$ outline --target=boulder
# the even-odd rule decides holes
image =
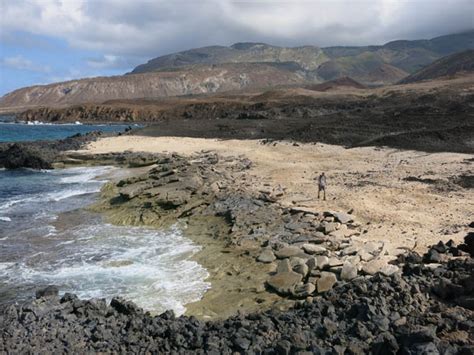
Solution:
[[[396,273],[400,271],[399,267],[395,265],[390,264],[386,264],[388,265],[383,266],[380,270],[381,273],[387,276],[389,276]]]
[[[257,261],[264,263],[269,263],[273,262],[276,258],[272,250],[266,249],[264,249],[257,258]]]
[[[309,244],[304,244],[303,243],[302,248],[306,253],[311,254],[323,254],[327,253],[327,249],[319,245]]]
[[[306,264],[306,259],[305,259],[298,257],[291,257],[290,259],[289,257],[290,266],[293,268],[298,265],[301,265]]]
[[[111,300],[110,305],[113,308],[119,313],[126,315],[139,314],[142,310],[132,302],[124,299],[120,297],[116,297]]]
[[[292,271],[292,267],[290,263],[289,259],[284,259],[280,261],[279,261],[276,272],[279,273],[285,272],[289,272]]]
[[[313,294],[316,289],[316,287],[314,284],[310,283],[306,283],[306,284],[297,285],[294,290],[293,292],[293,296],[300,298],[305,298]]]
[[[336,219],[337,220],[341,223],[346,224],[350,222],[353,222],[354,220],[353,216],[349,214],[341,212],[337,212],[333,214]]]
[[[383,258],[379,257],[379,258],[374,259],[366,263],[362,266],[362,271],[367,274],[369,275],[373,275],[377,273],[382,271],[382,268],[385,272],[392,273],[398,271],[398,267],[396,271],[395,269],[388,266],[388,261],[391,260],[387,258]],[[390,265],[393,266],[395,265]]]
[[[275,290],[277,292],[283,295],[288,295],[293,293],[296,286],[300,283],[302,279],[302,275],[292,271],[287,272],[280,272],[275,275],[270,277],[267,282],[268,286]]]
[[[41,150],[34,150],[30,149],[23,145],[19,144],[14,144],[6,150],[0,153],[0,167],[4,166],[3,167],[7,169],[27,168],[36,169],[52,169],[51,160],[44,155]]]
[[[361,249],[362,250],[368,253],[373,254],[377,253],[381,249],[383,245],[373,242],[368,242],[363,245]]]
[[[53,285],[50,285],[46,287],[38,290],[36,292],[36,297],[37,299],[42,298],[54,297],[58,296],[59,291],[57,287]]]
[[[351,263],[346,261],[343,266],[340,275],[342,280],[348,281],[354,279],[356,276],[357,278],[357,266],[356,266]]]
[[[337,282],[337,278],[335,274],[330,272],[322,272],[320,277],[318,281],[317,282],[317,289],[318,293],[327,292],[325,291],[331,290],[336,282]]]
[[[279,259],[290,258],[288,257],[296,256],[302,252],[300,248],[296,247],[289,246],[285,247],[284,247],[276,251],[275,252],[276,257]]]
[[[337,227],[337,224],[333,222],[327,222],[329,223],[325,223],[324,228],[324,233],[327,234],[331,233],[332,232],[336,231]]]
[[[306,266],[307,265],[310,271],[314,269],[316,269],[317,265],[317,259],[314,257],[309,258],[306,262]]]
[[[343,265],[343,261],[341,259],[334,257],[332,257],[328,259],[328,263],[329,267],[334,267],[341,266]]]
[[[304,277],[308,274],[309,270],[309,267],[305,264],[297,264],[293,269],[293,271],[300,274]]]
[[[318,269],[321,270],[325,268],[325,267],[329,265],[329,258],[326,256],[316,256],[317,266]]]

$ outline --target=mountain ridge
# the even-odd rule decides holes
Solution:
[[[22,88],[9,93],[0,98],[0,108],[16,110],[36,106],[58,106],[85,103],[96,103],[117,99],[153,98],[173,96],[204,94],[228,91],[262,89],[288,85],[317,84],[347,76],[365,86],[382,86],[399,82],[412,73],[441,58],[443,53],[461,49],[474,49],[474,30],[462,33],[436,37],[430,40],[392,41],[380,46],[350,47],[328,47],[322,48],[314,46],[284,47],[275,46],[263,43],[239,42],[229,46],[209,46],[170,54],[152,59],[146,63],[136,67],[134,72],[121,76],[89,78],[38,86]]]
[[[405,78],[400,81],[401,84],[412,83],[426,80],[430,80],[449,76],[453,76],[461,72],[474,72],[474,50],[467,50],[444,57],[436,61],[414,73]]]

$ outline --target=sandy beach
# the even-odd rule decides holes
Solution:
[[[364,236],[367,240],[386,241],[424,253],[428,246],[441,240],[446,241],[450,239],[460,242],[467,232],[474,208],[474,192],[457,184],[457,177],[472,174],[473,155],[453,153],[429,153],[370,147],[347,149],[339,146],[320,144],[294,144],[290,142],[273,142],[266,144],[256,140],[225,140],[171,137],[122,136],[101,139],[88,145],[84,153],[95,154],[126,151],[143,152],[175,152],[186,156],[199,151],[213,151],[223,156],[244,156],[253,162],[250,172],[251,180],[247,183],[257,189],[265,190],[269,186],[280,186],[285,192],[280,201],[281,205],[307,207],[319,210],[353,211],[354,215],[367,227]],[[317,200],[317,190],[314,178],[323,170],[328,177],[327,201]]]

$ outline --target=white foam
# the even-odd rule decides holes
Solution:
[[[159,313],[169,309],[180,315],[185,313],[185,304],[199,300],[211,284],[204,281],[209,275],[206,270],[189,258],[200,249],[184,236],[176,227],[167,232],[135,227],[119,227],[106,224],[96,224],[64,232],[64,239],[59,241],[54,249],[47,250],[51,255],[42,255],[43,265],[32,266],[33,261],[16,264],[7,270],[8,277],[13,283],[40,284],[50,283],[58,285],[62,291],[73,292],[82,298],[101,297],[109,299],[119,295],[133,301],[142,308]],[[58,261],[57,257],[59,252],[62,256]]]
[[[0,272],[5,270],[11,267],[16,264],[13,262],[3,262],[1,263],[0,264]],[[4,238],[2,239],[0,240],[2,240],[6,239]]]
[[[7,222],[11,222],[11,218],[7,217],[0,216],[0,221]]]

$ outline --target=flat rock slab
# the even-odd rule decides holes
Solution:
[[[343,261],[341,259],[334,257],[332,257],[328,259],[328,263],[329,267],[343,266]]]
[[[292,294],[296,286],[300,283],[302,279],[302,275],[292,271],[287,272],[283,272],[279,273],[269,278],[267,282],[268,285],[277,292],[284,295]]]
[[[362,267],[362,271],[367,274],[369,275],[373,275],[379,272],[381,272],[382,269],[387,270],[389,270],[387,268],[389,264],[387,263],[391,260],[387,258],[377,258],[365,263]]]
[[[261,252],[257,259],[259,262],[266,263],[270,263],[277,259],[276,258],[272,250],[266,249]]]
[[[289,272],[292,271],[292,267],[289,259],[284,259],[280,261],[279,262],[277,268],[277,273]]]
[[[301,213],[315,215],[319,215],[320,213],[319,211],[313,208],[305,207],[299,207],[295,206],[290,209],[291,212],[296,213]]]
[[[317,289],[318,293],[320,293],[328,291],[332,289],[334,285],[337,281],[337,278],[335,274],[330,272],[322,272],[320,277],[317,282]]]
[[[327,253],[327,249],[321,246],[307,243],[302,245],[302,249],[308,254],[318,254],[318,255]]]
[[[298,256],[297,255],[302,253],[302,251],[300,248],[296,247],[288,246],[289,247],[284,247],[274,253],[278,259],[282,259],[287,258],[294,256]]]
[[[335,212],[337,213],[333,213],[334,217],[341,223],[346,224],[354,221],[354,217],[351,215],[346,213],[340,212]]]

